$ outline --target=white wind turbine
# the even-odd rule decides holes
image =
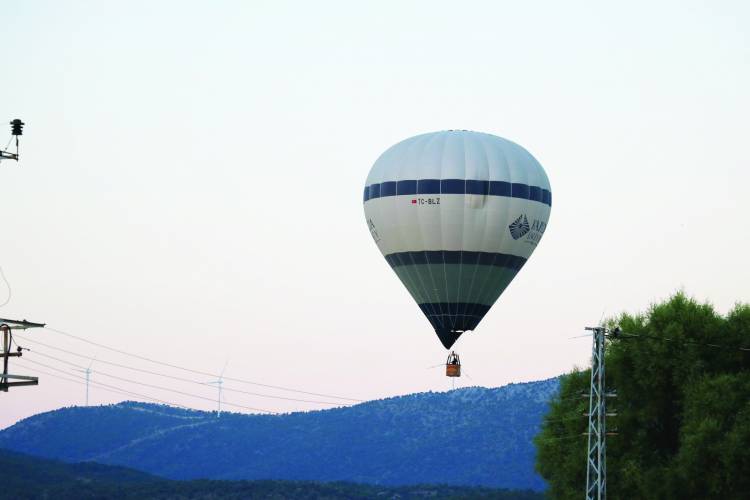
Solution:
[[[75,371],[81,372],[85,374],[86,380],[85,406],[89,406],[89,389],[90,375],[92,372],[91,367],[96,358],[91,360],[89,366],[85,369],[75,369]]]
[[[223,384],[223,373],[224,373],[228,363],[228,360],[227,360],[217,380],[207,382],[207,384],[212,385],[216,385],[218,393],[217,396],[217,418],[220,417],[221,413],[222,386]]]

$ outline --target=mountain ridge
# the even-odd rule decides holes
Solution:
[[[549,399],[558,390],[558,379],[512,384],[497,388],[469,387],[446,392],[425,392],[374,400],[347,407],[273,415],[253,415],[225,413],[218,419],[214,413],[137,402],[95,407],[70,407],[34,415],[0,431],[0,447],[24,453],[71,462],[91,461],[124,466],[173,479],[263,479],[345,481],[387,485],[433,483],[541,490],[546,486],[533,467],[535,453],[531,440],[538,430]]]

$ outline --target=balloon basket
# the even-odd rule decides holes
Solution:
[[[448,358],[446,362],[446,377],[461,377],[461,365],[459,355],[452,351]]]

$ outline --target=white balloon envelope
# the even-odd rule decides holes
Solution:
[[[551,192],[548,177],[539,162],[521,146],[499,137],[478,132],[450,130],[419,135],[405,140],[391,147],[378,158],[368,175],[364,192],[364,212],[371,234],[379,249],[428,319],[445,347],[449,349],[463,332],[474,329],[527,261],[545,232],[551,209]]]

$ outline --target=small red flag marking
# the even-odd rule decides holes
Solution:
[[[417,202],[417,201],[416,199],[412,199],[411,203],[414,204],[418,203]]]

